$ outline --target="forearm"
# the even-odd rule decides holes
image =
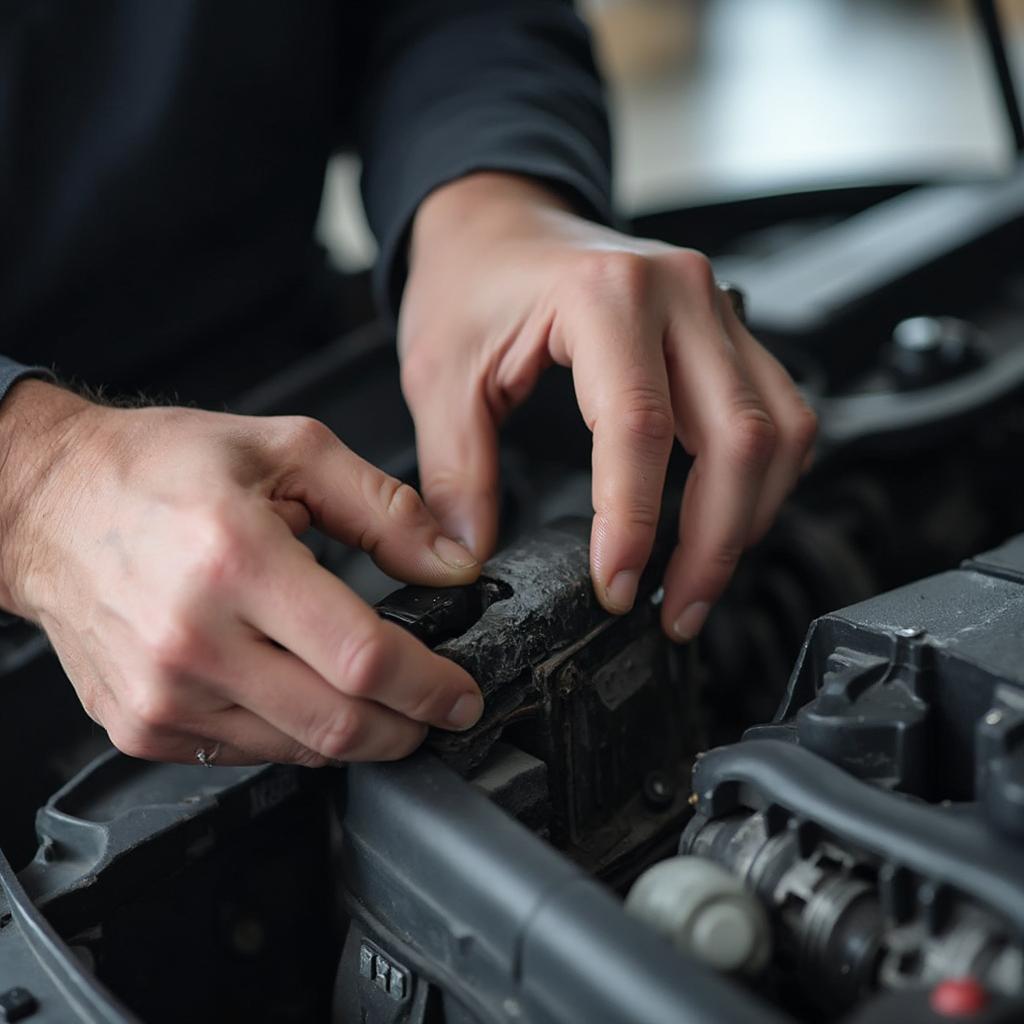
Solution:
[[[364,160],[363,194],[370,222],[382,248],[377,283],[383,299],[395,310],[404,284],[408,230],[423,199],[453,181],[492,172],[535,179],[569,200],[574,208],[603,220],[610,218],[609,140],[599,81],[592,61],[585,29],[566,0],[449,0],[394,0],[378,9],[360,115],[360,147]]]

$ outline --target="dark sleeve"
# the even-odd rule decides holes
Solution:
[[[28,367],[18,363],[0,354],[0,402],[4,398],[12,386],[20,380],[29,377],[40,377],[53,380],[54,376],[52,372],[42,367]]]
[[[27,377],[40,377],[50,379],[55,379],[51,371],[41,367],[27,367],[12,360],[0,355],[0,403],[15,383]],[[9,625],[17,620],[0,609],[0,628]]]
[[[406,272],[405,253],[409,225],[421,201],[438,186],[477,170],[506,171],[541,179],[568,197],[583,214],[606,221],[610,218],[610,143],[601,85],[594,65],[587,31],[567,0],[395,0],[377,3],[360,102],[358,140],[363,160],[362,192],[368,219],[381,247],[376,282],[379,299],[396,312]]]

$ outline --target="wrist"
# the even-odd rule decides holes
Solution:
[[[25,379],[15,385],[0,405],[0,608],[25,618],[35,618],[35,609],[29,584],[46,555],[43,549],[44,520],[52,526],[57,520],[48,510],[47,496],[60,490],[56,480],[70,458],[83,452],[88,414],[100,408],[57,385],[34,379]]]
[[[477,172],[443,185],[430,194],[420,205],[413,222],[409,245],[409,263],[411,269],[418,257],[452,245],[464,246],[472,238],[511,240],[574,216],[571,205],[561,196],[538,180],[519,175],[500,172]]]

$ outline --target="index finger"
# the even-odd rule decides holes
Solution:
[[[299,502],[308,511],[315,524],[342,542],[364,549],[386,573],[407,582],[429,585],[467,584],[477,577],[480,567],[472,553],[443,533],[440,526],[413,488],[378,469],[348,448],[322,423],[301,417],[270,421],[277,428],[276,453],[285,469],[273,495],[280,502]]]
[[[675,431],[660,326],[646,313],[629,318],[604,308],[591,307],[582,313],[572,327],[572,343],[566,346],[567,361],[571,362],[579,409],[593,435],[593,474],[592,497],[595,512],[591,540],[591,570],[597,596],[608,611],[623,614],[633,606],[639,580],[652,549],[659,516],[667,466]]]
[[[413,720],[448,729],[465,729],[476,723],[484,706],[476,684],[460,666],[434,653],[402,628],[384,621],[333,574],[316,563],[300,543],[289,537],[286,544],[275,545],[273,557],[267,559],[258,585],[247,587],[239,613],[250,625],[291,652],[338,691],[349,696],[374,701]]]

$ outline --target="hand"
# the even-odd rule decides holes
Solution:
[[[98,407],[47,383],[23,381],[15,387],[0,408],[0,606],[42,624],[90,716],[105,727],[116,747],[138,758],[195,763],[195,749],[222,744],[217,763],[291,762],[315,767],[330,762],[401,758],[422,742],[427,723],[448,729],[470,727],[483,709],[479,691],[468,674],[377,615],[316,561],[295,536],[314,523],[340,540],[368,551],[387,573],[429,586],[469,583],[480,571],[474,557],[442,534],[415,491],[382,473],[349,451],[324,425],[306,418],[251,418],[173,408],[123,410]]]
[[[498,498],[496,430],[505,414],[528,396],[540,373],[552,362],[571,367],[580,411],[593,436],[593,527],[590,562],[596,593],[609,612],[628,611],[651,550],[673,437],[694,457],[680,512],[679,544],[667,569],[662,617],[665,630],[677,641],[692,639],[730,577],[743,550],[766,531],[809,457],[817,422],[783,368],[743,327],[718,289],[708,259],[694,251],[632,238],[585,221],[539,184],[512,176],[486,173],[463,178],[434,192],[419,208],[410,240],[410,268],[399,324],[403,390],[415,420],[423,496],[449,535],[461,538],[482,560],[495,544]]]

